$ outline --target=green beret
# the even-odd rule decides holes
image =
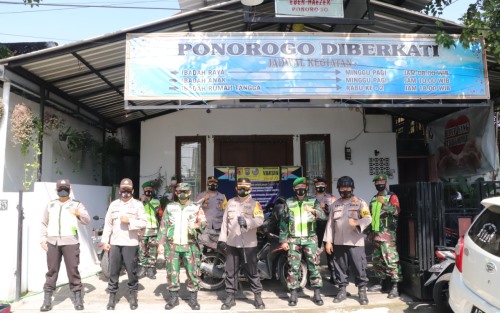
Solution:
[[[144,183],[143,182],[142,187],[143,189],[147,187],[153,187],[152,181],[148,181]]]
[[[306,178],[304,177],[298,177],[300,178],[296,178],[293,182],[293,187],[294,187],[299,184],[307,184]]]
[[[386,174],[381,174],[383,173],[379,174],[378,174],[374,176],[372,181],[374,182],[382,180],[387,180],[388,178]]]
[[[179,183],[178,185],[177,183],[176,189],[179,190],[189,190],[191,189],[191,185],[188,183]]]

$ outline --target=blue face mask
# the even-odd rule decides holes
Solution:
[[[69,195],[69,190],[67,189],[62,189],[57,191],[57,195],[60,197],[68,197]]]

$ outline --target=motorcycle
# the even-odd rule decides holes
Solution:
[[[424,285],[424,287],[428,287],[433,286],[433,299],[439,312],[452,313],[451,309],[448,302],[449,296],[449,283],[453,269],[455,265],[455,251],[453,247],[439,246],[435,246],[435,255],[438,262],[431,267],[428,271],[433,274],[431,275]]]
[[[103,275],[107,278],[109,278],[109,259],[108,254],[104,249],[104,244],[101,242],[104,225],[101,226],[93,229],[93,233],[92,238],[95,251],[97,255],[97,257],[100,262],[101,271]],[[96,216],[93,217],[93,220],[98,221],[101,219],[104,219],[96,215]]]

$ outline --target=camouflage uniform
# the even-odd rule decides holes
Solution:
[[[139,247],[138,256],[140,265],[146,268],[152,268],[156,265],[157,249],[158,244],[157,237],[158,223],[156,217],[157,212],[160,210],[160,201],[156,199],[152,199],[145,202],[144,206],[147,216],[147,225],[143,232],[140,235]]]
[[[316,233],[316,219],[325,220],[326,216],[315,197],[309,196],[305,196],[302,202],[295,197],[291,197],[286,200],[286,207],[283,213],[280,225],[280,243],[288,242],[289,246],[289,253],[288,257],[289,269],[289,274],[287,284],[288,290],[294,290],[299,289],[298,272],[303,254],[307,264],[311,288],[322,288],[322,279],[315,261],[318,245],[318,241]],[[312,208],[315,213],[312,213],[305,210],[306,206]]]

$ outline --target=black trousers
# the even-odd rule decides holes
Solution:
[[[243,266],[246,276],[250,284],[251,289],[253,293],[262,293],[262,286],[257,268],[257,257],[258,249],[257,247],[241,248],[227,246],[226,263],[225,267],[226,273],[225,284],[227,293],[236,293],[238,289],[238,275],[240,264]],[[246,256],[246,262],[245,264],[243,251],[245,250]]]
[[[123,246],[111,245],[109,253],[109,273],[110,275],[108,283],[108,291],[111,293],[117,293],[118,289],[120,270],[121,272],[122,261],[125,266],[128,276],[128,287],[130,291],[138,291],[137,265],[138,247],[136,246]]]
[[[48,247],[47,256],[47,264],[48,270],[46,274],[46,281],[43,287],[44,291],[51,292],[55,291],[62,258],[64,258],[67,275],[69,282],[70,290],[74,292],[82,289],[81,277],[78,269],[80,249],[79,248],[79,244],[58,246],[47,243]]]
[[[361,287],[366,286],[369,280],[366,274],[366,270],[367,264],[364,246],[353,246],[335,245],[333,249],[334,263],[336,277],[336,281],[340,287],[346,287],[349,283],[348,278],[349,268],[352,268],[355,276],[355,282],[356,286]]]

